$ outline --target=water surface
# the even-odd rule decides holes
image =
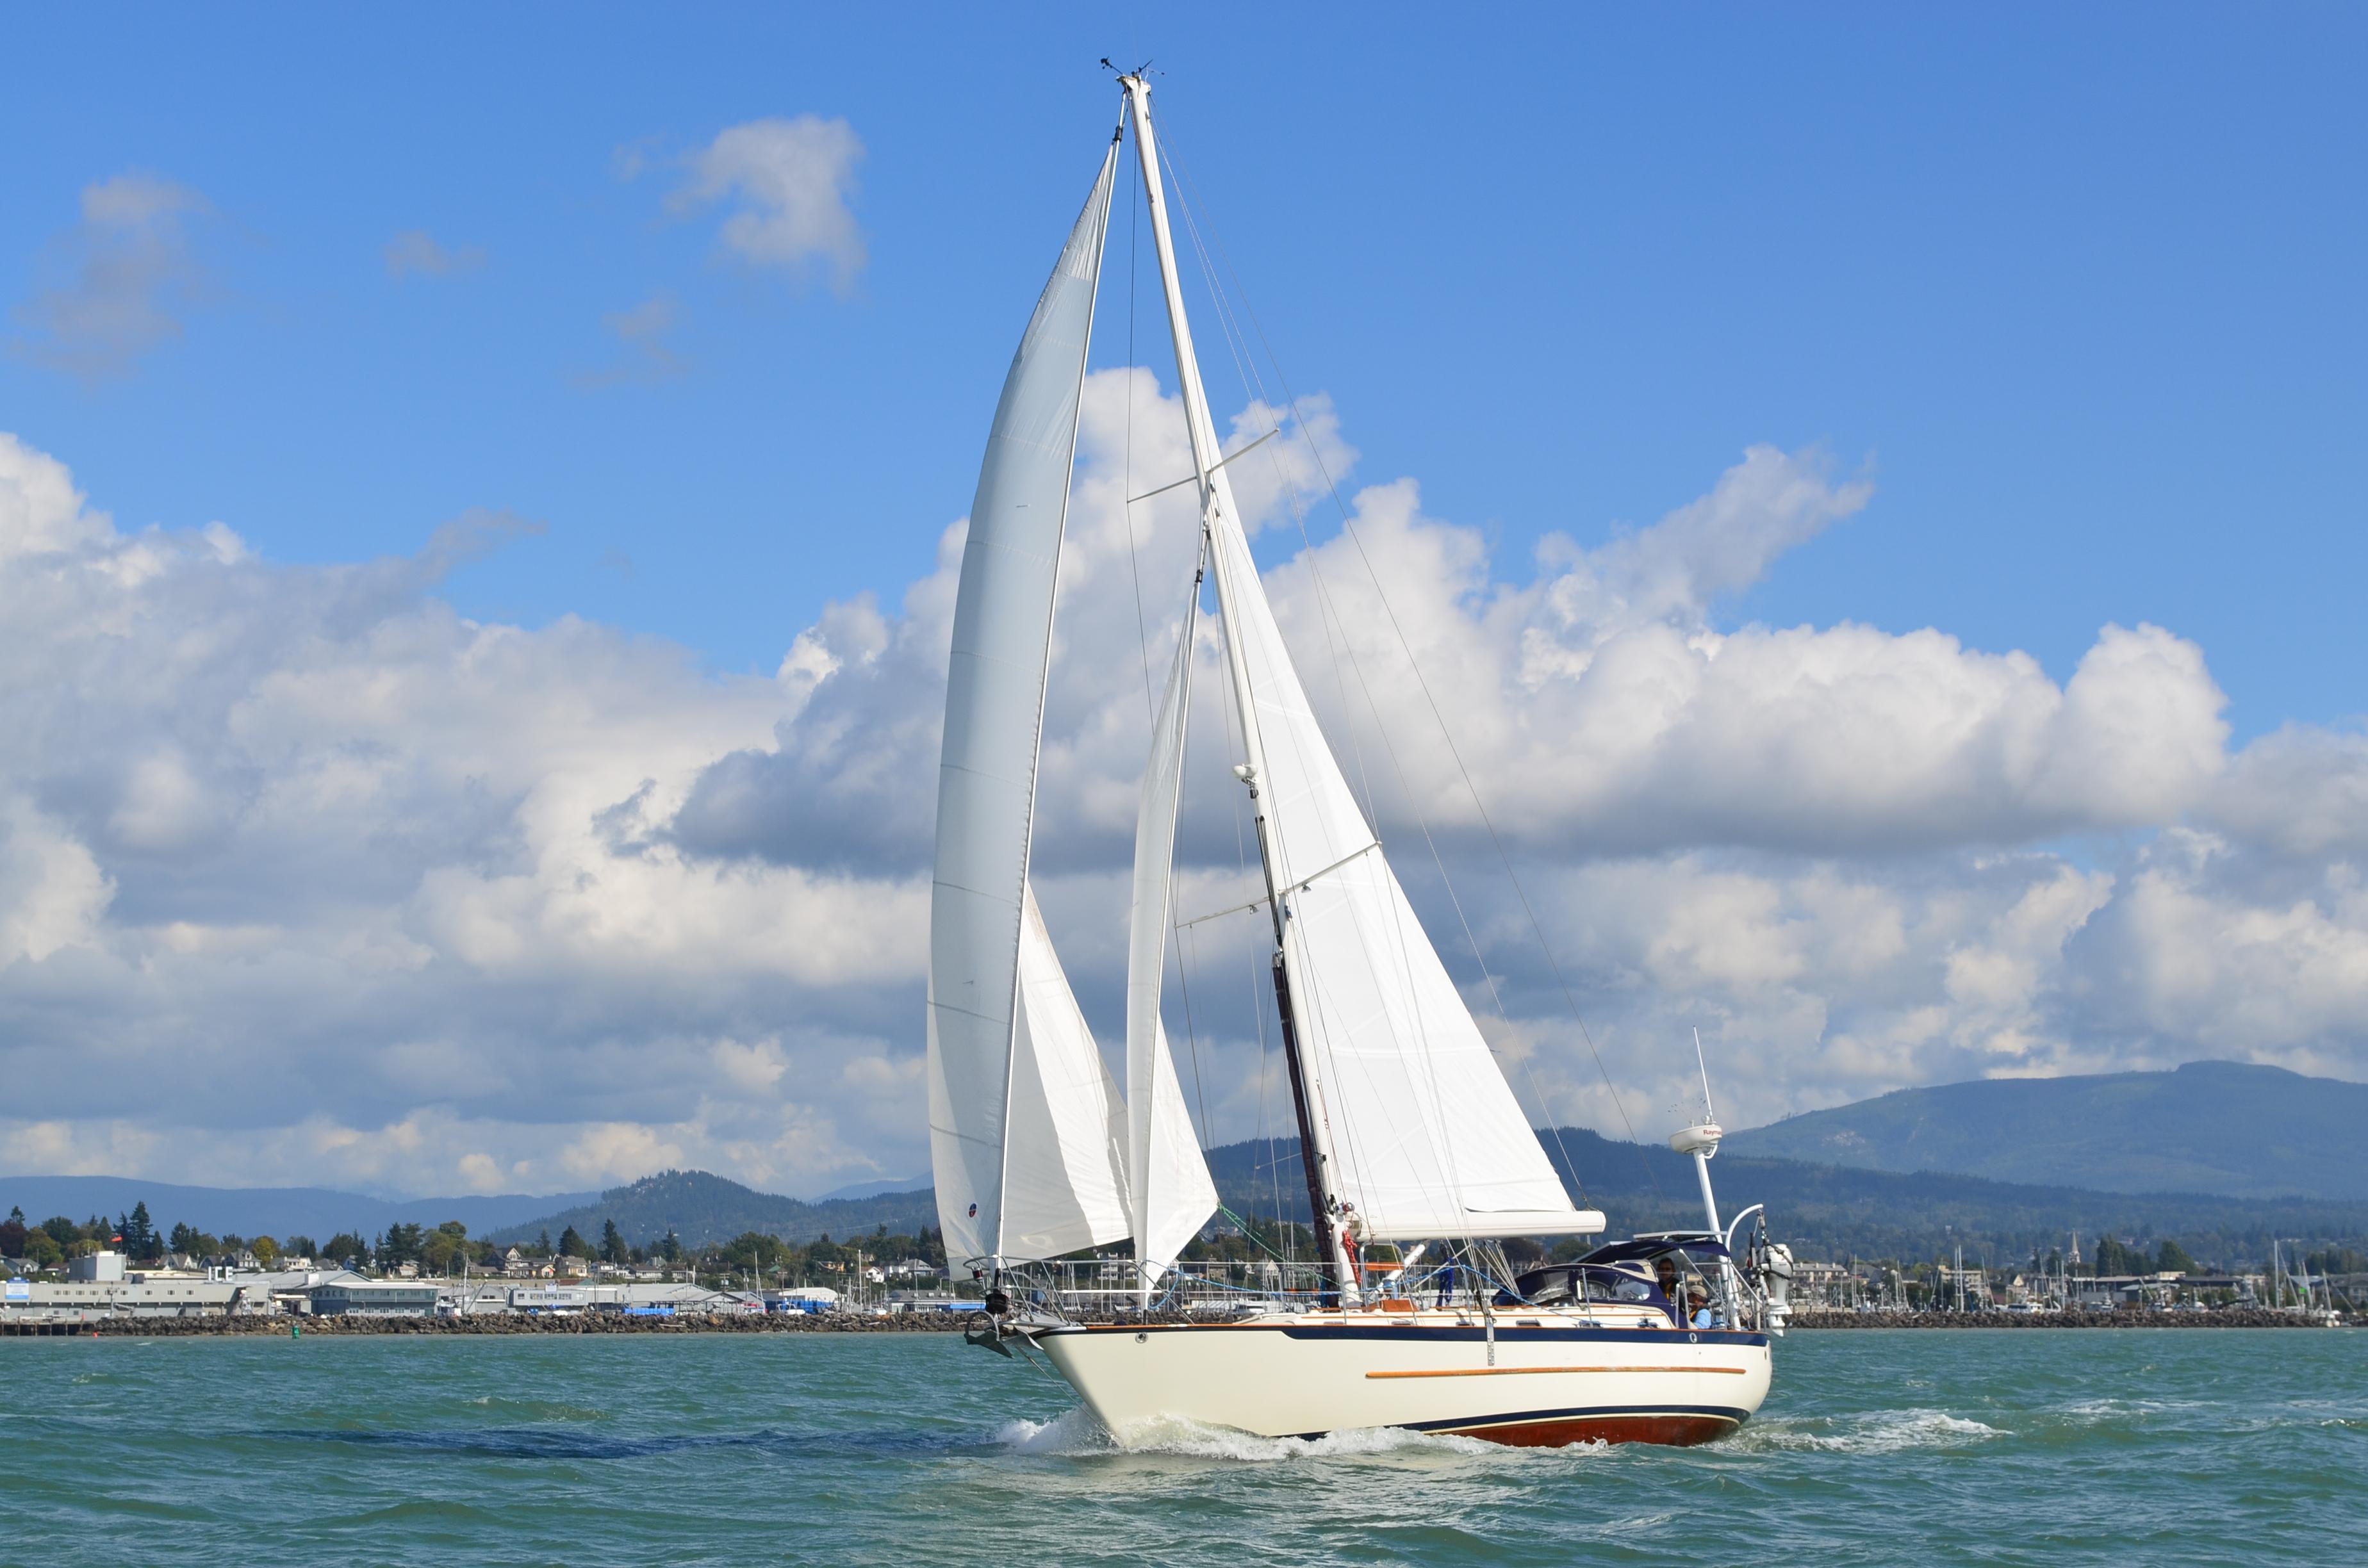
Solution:
[[[1803,1333],[1779,1345],[1776,1386],[1761,1415],[1736,1438],[1699,1449],[1508,1450],[1462,1439],[1360,1432],[1306,1444],[1179,1428],[1123,1449],[1085,1418],[1066,1386],[938,1335],[0,1340],[0,1562],[89,1562],[99,1543],[188,1565],[275,1561],[739,1563],[1742,1563],[2368,1562],[2368,1332],[2018,1331]]]

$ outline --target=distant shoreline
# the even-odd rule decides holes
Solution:
[[[833,1335],[863,1334],[944,1335],[961,1332],[960,1314],[898,1314],[888,1317],[793,1313],[665,1319],[606,1314],[554,1315],[485,1313],[460,1317],[261,1316],[120,1319],[74,1323],[6,1324],[6,1337],[153,1338],[166,1337],[302,1337],[775,1334]],[[2325,1326],[2306,1318],[2254,1308],[2229,1308],[2207,1312],[1804,1312],[1794,1314],[1788,1326],[1800,1331],[1965,1329],[2284,1329]]]
[[[877,1318],[829,1314],[776,1313],[667,1319],[600,1313],[574,1315],[486,1312],[460,1317],[292,1316],[203,1316],[142,1319],[127,1316],[77,1323],[11,1324],[0,1327],[6,1337],[144,1338],[222,1336],[240,1337],[468,1336],[514,1335],[555,1335],[730,1334],[950,1334],[961,1331],[960,1321],[937,1322],[916,1313]]]
[[[2315,1328],[2326,1325],[2294,1314],[2254,1308],[2228,1308],[2200,1312],[2076,1311],[2024,1313],[1999,1312],[1931,1312],[1864,1313],[1827,1311],[1799,1312],[1791,1316],[1789,1328],[1804,1330],[1953,1329],[2056,1329]]]

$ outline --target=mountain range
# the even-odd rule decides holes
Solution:
[[[1998,1079],[1910,1089],[1728,1135],[1725,1153],[1896,1172],[1924,1171],[2124,1193],[2187,1193],[2263,1199],[2287,1197],[2368,1201],[2368,1160],[2361,1138],[2368,1125],[2368,1085],[2304,1075],[2270,1066],[2206,1060],[2167,1071],[2037,1079]]]
[[[2174,1236],[2200,1257],[2263,1257],[2272,1236],[2360,1244],[2368,1240],[2368,1163],[2357,1151],[2357,1131],[2368,1122],[2368,1086],[2232,1062],[2195,1062],[2170,1072],[1982,1082],[1905,1091],[1731,1134],[1713,1166],[1725,1219],[1764,1201],[1775,1231],[1815,1256],[1924,1256],[1960,1240],[1999,1262],[2106,1233],[2132,1240]],[[0,1176],[0,1206],[19,1205],[28,1216],[119,1214],[142,1199],[160,1226],[182,1221],[216,1233],[375,1233],[390,1222],[462,1221],[473,1234],[513,1243],[575,1230],[591,1239],[612,1219],[630,1242],[647,1246],[671,1232],[695,1246],[756,1230],[793,1241],[916,1232],[937,1221],[931,1187],[883,1192],[859,1187],[812,1202],[758,1191],[706,1172],[666,1171],[602,1193],[383,1200],[317,1188],[216,1189],[108,1177]],[[1573,1194],[1608,1211],[1613,1233],[1700,1224],[1701,1209],[1691,1162],[1660,1146],[1626,1143],[1567,1127],[1540,1134]],[[1243,1217],[1306,1216],[1294,1141],[1235,1142],[1208,1152],[1224,1204]]]
[[[21,1209],[32,1222],[61,1213],[78,1221],[96,1214],[120,1219],[143,1201],[160,1229],[182,1222],[214,1235],[307,1235],[323,1244],[340,1231],[373,1237],[393,1222],[433,1225],[458,1219],[473,1234],[598,1199],[598,1193],[483,1196],[390,1200],[320,1187],[218,1188],[109,1176],[0,1176],[0,1215],[11,1206]]]
[[[2305,1199],[2260,1199],[2203,1195],[2115,1193],[1929,1172],[1882,1172],[1795,1160],[1738,1156],[1724,1149],[1711,1166],[1723,1222],[1730,1224],[1752,1204],[1765,1204],[1771,1233],[1808,1257],[1931,1258],[1962,1240],[1969,1256],[2002,1264],[2071,1245],[2076,1233],[2086,1249],[2105,1233],[2135,1242],[2175,1236],[2196,1256],[2220,1262],[2268,1257],[2272,1237],[2358,1246],[2368,1238],[2368,1202]],[[1606,1139],[1586,1129],[1565,1128],[1541,1132],[1542,1142],[1575,1199],[1605,1210],[1611,1235],[1702,1226],[1704,1218],[1692,1161],[1666,1148]],[[1244,1216],[1304,1219],[1308,1206],[1294,1139],[1212,1149],[1208,1156],[1223,1203]]]
[[[614,1221],[629,1244],[648,1246],[672,1231],[686,1244],[701,1245],[757,1231],[803,1244],[826,1233],[841,1240],[871,1233],[882,1224],[893,1233],[912,1234],[937,1222],[933,1187],[811,1202],[762,1192],[706,1172],[668,1170],[609,1191],[565,1209],[495,1231],[489,1239],[505,1244],[531,1241],[547,1233],[555,1241],[570,1226],[588,1239],[598,1239],[606,1221]]]

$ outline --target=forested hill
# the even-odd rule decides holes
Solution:
[[[2368,1240],[2368,1203],[2305,1200],[2250,1200],[2203,1196],[2112,1194],[2067,1187],[2021,1185],[1951,1175],[1885,1173],[1721,1153],[1711,1165],[1724,1220],[1756,1203],[1767,1204],[1771,1232],[1807,1257],[1932,1258],[1964,1239],[1970,1257],[2004,1265],[2066,1245],[2077,1230],[2087,1256],[2101,1233],[2139,1244],[2174,1238],[2198,1257],[2217,1262],[2267,1258],[2273,1235],[2362,1248]],[[1540,1138],[1573,1193],[1606,1212],[1611,1235],[1702,1225],[1702,1210],[1693,1162],[1665,1148],[1611,1141],[1581,1128],[1542,1131]],[[1209,1158],[1224,1204],[1245,1217],[1304,1219],[1308,1203],[1295,1140],[1263,1142],[1235,1144],[1212,1151]]]
[[[669,1170],[606,1192],[595,1200],[495,1231],[489,1239],[504,1244],[536,1241],[545,1231],[555,1241],[571,1226],[586,1237],[598,1237],[605,1221],[614,1220],[628,1244],[647,1246],[659,1242],[671,1229],[684,1244],[700,1245],[757,1232],[803,1244],[825,1233],[841,1240],[874,1233],[883,1223],[892,1233],[912,1234],[937,1222],[933,1189],[814,1202],[761,1192],[707,1172]]]
[[[2368,1203],[2106,1193],[2064,1186],[2022,1185],[1951,1175],[1883,1173],[1787,1160],[1747,1158],[1726,1153],[1712,1166],[1725,1217],[1755,1203],[1768,1204],[1773,1232],[1809,1256],[1928,1258],[1964,1239],[1974,1255],[2002,1264],[2067,1244],[2076,1231],[2088,1251],[2103,1233],[2138,1244],[2173,1237],[2199,1258],[2229,1262],[2266,1256],[2272,1235],[2368,1248]],[[933,1190],[812,1203],[764,1193],[703,1172],[666,1172],[604,1194],[600,1199],[496,1232],[495,1241],[532,1241],[546,1231],[555,1241],[570,1226],[589,1239],[611,1218],[630,1243],[648,1246],[672,1230],[689,1245],[758,1232],[802,1243],[825,1233],[843,1241],[877,1231],[911,1234],[937,1222]],[[1700,1225],[1702,1211],[1691,1162],[1663,1148],[1611,1141],[1578,1128],[1540,1134],[1568,1186],[1607,1213],[1611,1233]],[[1305,1190],[1294,1141],[1236,1143],[1210,1151],[1210,1163],[1225,1206],[1247,1219],[1305,1218]]]
[[[2198,1061],[2171,1071],[2039,1079],[1990,1080],[1907,1090],[1730,1134],[1727,1153],[1792,1159],[1887,1171],[1928,1171],[2128,1193],[2208,1193],[2234,1197],[2368,1200],[2368,1158],[2362,1154],[2362,1131],[2368,1126],[2368,1085],[2305,1076],[2271,1066]]]

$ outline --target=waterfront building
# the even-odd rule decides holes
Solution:
[[[399,1278],[374,1279],[354,1275],[345,1275],[309,1288],[310,1310],[315,1315],[429,1316],[436,1312],[442,1289],[435,1282]]]

